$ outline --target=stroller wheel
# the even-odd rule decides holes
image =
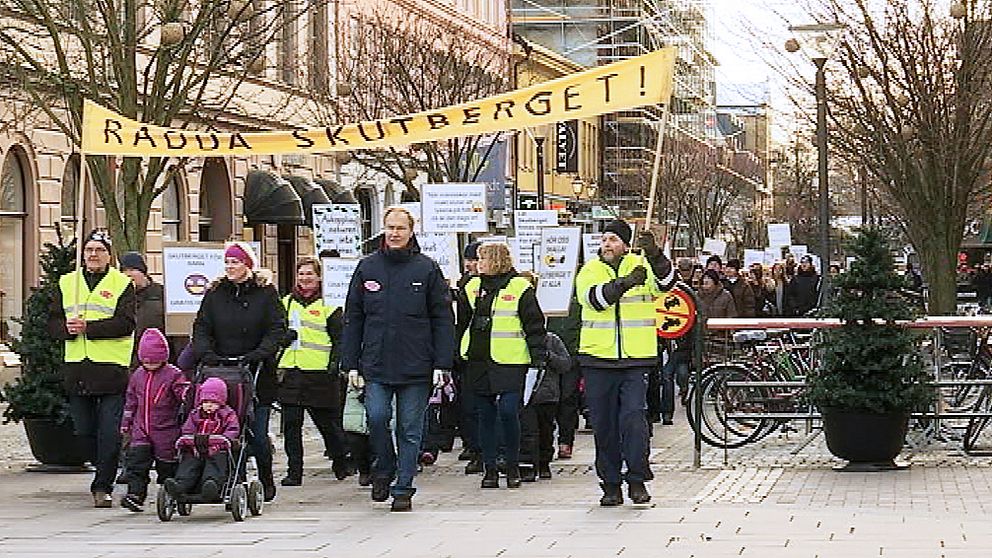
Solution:
[[[264,492],[262,484],[257,480],[253,480],[248,484],[247,497],[247,503],[249,511],[252,516],[258,516],[263,513],[264,501]]]
[[[248,510],[247,493],[244,485],[239,483],[234,486],[231,493],[230,505],[232,515],[235,521],[239,522],[244,520],[248,515],[249,511]]]
[[[156,498],[156,509],[158,517],[160,521],[167,522],[171,520],[173,515],[176,510],[176,503],[162,485],[158,490]]]

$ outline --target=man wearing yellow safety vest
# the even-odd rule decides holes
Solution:
[[[76,433],[86,444],[96,470],[91,490],[95,508],[109,508],[112,504],[112,494],[118,462],[120,443],[119,431],[133,345],[133,333],[135,325],[135,301],[134,288],[128,276],[111,266],[111,241],[108,234],[94,230],[83,241],[83,267],[61,277],[58,289],[50,307],[48,330],[53,337],[64,341],[64,380]]]
[[[315,259],[306,257],[296,265],[296,282],[290,294],[284,297],[282,301],[287,313],[287,323],[295,333],[295,339],[285,350],[278,364],[282,377],[278,392],[278,398],[282,406],[283,432],[288,464],[287,476],[280,482],[284,486],[298,486],[302,484],[303,468],[303,452],[302,429],[305,410],[322,436],[327,454],[333,459],[333,470],[338,480],[343,479],[350,475],[342,425],[343,400],[334,345],[339,341],[343,323],[341,308],[325,305],[322,299],[320,263]]]
[[[644,253],[636,254],[629,251],[632,234],[630,226],[622,220],[615,220],[604,229],[598,257],[584,264],[576,279],[576,292],[582,307],[579,360],[585,380],[585,395],[591,418],[596,449],[596,468],[604,494],[600,501],[601,506],[617,506],[623,503],[621,488],[621,465],[625,462],[629,497],[636,504],[646,504],[651,500],[644,483],[647,474],[648,428],[646,413],[647,378],[658,358],[654,299],[674,284],[675,279],[671,263],[660,251],[651,233],[647,231],[639,236],[638,246]]]

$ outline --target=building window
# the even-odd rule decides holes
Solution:
[[[181,202],[182,198],[181,194],[182,190],[180,181],[180,177],[177,175],[170,180],[169,186],[162,192],[162,241],[177,242],[183,240],[182,231],[182,222],[181,217],[182,213]]]
[[[291,85],[296,83],[297,65],[297,54],[298,50],[297,39],[298,15],[298,7],[295,0],[291,0],[283,5],[281,33],[281,41],[280,74],[284,82]]]
[[[61,189],[60,214],[63,227],[75,227],[76,221],[76,208],[78,201],[78,190],[80,179],[80,158],[78,154],[72,154],[68,160],[63,173]]]
[[[20,317],[25,294],[24,285],[24,263],[27,259],[24,254],[26,205],[25,201],[26,175],[22,156],[15,150],[11,150],[6,155],[0,175],[0,253],[5,255],[5,263],[0,268],[0,305],[2,309],[0,316],[0,338],[6,341],[11,334],[15,335],[19,334],[19,327],[10,318]]]
[[[373,193],[371,189],[367,188],[361,188],[356,191],[360,209],[360,214],[362,230],[363,249],[363,253],[367,254],[374,252],[378,247],[374,243],[368,242],[373,236],[374,204]]]
[[[329,91],[329,40],[328,36],[329,18],[327,3],[321,2],[310,11],[309,23],[310,39],[310,85],[314,92],[326,95]]]

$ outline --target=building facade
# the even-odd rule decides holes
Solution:
[[[276,272],[282,290],[290,288],[296,258],[314,251],[309,227],[269,221],[246,200],[259,176],[284,188],[288,185],[325,189],[328,199],[349,191],[360,204],[369,234],[377,233],[384,206],[399,202],[402,185],[369,171],[347,154],[327,155],[202,158],[184,162],[153,203],[147,229],[146,256],[153,276],[162,273],[162,242],[221,242],[232,238],[259,241],[265,266]],[[286,20],[276,40],[262,46],[261,62],[249,65],[231,104],[219,113],[212,125],[221,130],[258,130],[316,126],[325,123],[339,81],[336,70],[348,53],[350,34],[362,21],[362,14],[376,9],[392,10],[399,17],[422,17],[432,21],[455,23],[468,41],[509,53],[508,6],[504,0],[337,0],[305,8],[294,4],[280,12]],[[20,316],[23,301],[39,280],[38,254],[45,242],[55,242],[59,230],[72,237],[76,218],[74,202],[81,175],[78,149],[42,114],[27,120],[19,119],[29,101],[15,92],[0,97],[0,252],[5,262],[0,268],[0,323],[7,324],[4,333],[15,331],[10,318]],[[86,228],[105,227],[107,217],[92,189],[83,214]],[[156,48],[161,38],[158,24],[139,47],[148,50]],[[137,16],[142,21],[152,21],[155,16],[146,5]]]

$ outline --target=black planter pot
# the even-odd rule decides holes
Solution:
[[[828,448],[833,455],[849,462],[842,470],[853,471],[872,471],[901,469],[907,466],[895,464],[895,459],[902,450],[908,428],[909,412],[878,414],[838,408],[823,408],[822,412],[824,433]]]
[[[82,442],[74,433],[72,423],[60,424],[50,418],[24,418],[23,423],[32,453],[36,460],[48,469],[34,467],[34,470],[56,470],[60,468],[68,470],[86,470],[84,465],[89,459],[85,446]]]

